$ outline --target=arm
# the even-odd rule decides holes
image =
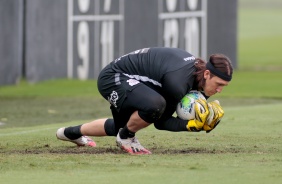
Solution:
[[[176,107],[176,105],[171,105],[171,103],[168,103],[166,108],[163,114],[159,120],[154,123],[154,125],[157,129],[162,130],[172,131],[175,132],[184,131],[188,131],[186,126],[187,124],[187,120],[183,120],[172,116],[175,111]]]
[[[168,106],[165,111],[163,116],[154,124],[157,129],[177,132],[178,131],[187,131],[198,132],[202,130],[204,125],[207,121],[207,119],[209,115],[208,105],[207,105],[206,101],[199,99],[200,100],[196,100],[195,107],[196,118],[194,119],[188,120],[188,121],[173,117],[172,115],[174,111],[175,107],[171,105],[169,109]],[[200,107],[205,108],[203,112]]]
[[[160,130],[165,130],[175,132],[184,131],[188,131],[186,127],[187,123],[187,121],[186,120],[182,120],[178,118],[172,117],[169,118],[163,121],[159,121],[155,123],[154,124],[155,127]]]

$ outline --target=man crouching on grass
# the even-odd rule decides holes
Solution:
[[[182,131],[195,132],[204,131],[209,132],[215,128],[224,114],[222,107],[218,104],[213,102],[208,103],[202,100],[197,101],[206,109],[203,114],[199,109],[195,109],[198,119],[188,120],[183,120],[173,116],[179,101],[188,93],[192,90],[197,90],[202,92],[207,98],[221,92],[224,87],[228,85],[232,78],[233,68],[228,57],[222,54],[215,54],[211,55],[207,63],[200,58],[196,58],[186,51],[176,48],[168,48],[156,47],[140,49],[120,57],[113,61],[102,70],[98,79],[98,89],[101,94],[111,105],[111,110],[113,118],[101,119],[95,120],[91,122],[76,126],[58,129],[56,135],[58,139],[72,142],[80,146],[87,146],[96,147],[95,142],[87,136],[116,136],[116,143],[122,150],[130,154],[152,154],[149,150],[143,147],[135,136],[136,132],[148,126],[153,123],[156,128],[160,130],[166,130],[176,132]],[[211,124],[207,125],[207,118],[210,112],[208,106],[212,107],[211,109],[215,115]]]

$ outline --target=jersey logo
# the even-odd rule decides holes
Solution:
[[[109,95],[111,96],[108,96],[108,100],[110,104],[112,104],[116,109],[117,107],[116,103],[119,98],[118,95],[119,94],[115,91],[111,91],[113,92]]]
[[[121,58],[125,57],[126,56],[136,54],[143,53],[147,53],[148,52],[150,48],[142,48],[144,49],[140,49],[132,52],[128,54],[126,54],[116,59],[115,58],[115,63],[121,60]]]
[[[131,87],[132,86],[133,86],[141,82],[137,81],[139,80],[132,79],[128,79],[127,81]]]
[[[142,48],[144,49],[140,49],[135,51],[129,54],[134,54],[143,53],[147,53],[148,52],[150,48]]]
[[[184,61],[188,61],[195,60],[195,57],[193,56],[189,57],[184,58]]]

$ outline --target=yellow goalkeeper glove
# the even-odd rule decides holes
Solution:
[[[212,130],[217,126],[224,115],[224,112],[222,107],[220,106],[219,101],[215,100],[216,101],[213,101],[209,103],[208,104],[208,105],[210,109],[210,113],[211,115],[206,123],[204,124],[203,129],[208,133]]]
[[[203,130],[203,127],[206,122],[209,115],[209,109],[206,101],[202,99],[199,99],[195,101],[195,119],[189,120],[186,127],[187,127],[188,131],[198,132],[199,131]]]
[[[194,132],[198,132],[202,130],[204,125],[205,124],[195,119],[191,119],[193,120],[189,120],[186,127],[187,127],[188,131]]]

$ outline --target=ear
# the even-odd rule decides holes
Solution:
[[[207,79],[210,75],[210,71],[209,70],[205,70],[204,73],[204,79]]]

